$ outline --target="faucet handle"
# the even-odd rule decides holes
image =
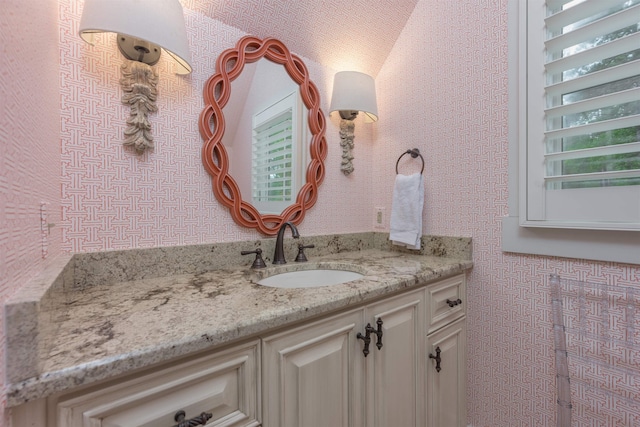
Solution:
[[[298,247],[298,253],[296,257],[295,262],[306,262],[308,261],[305,254],[304,253],[304,249],[310,248],[314,248],[316,246],[312,244],[308,245],[299,244]]]
[[[266,268],[266,264],[263,259],[261,253],[262,255],[262,249],[260,248],[255,249],[257,250],[251,251],[241,251],[241,255],[256,254],[256,257],[251,267],[252,269],[265,268]]]

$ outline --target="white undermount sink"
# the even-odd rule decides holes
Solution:
[[[356,280],[365,276],[360,273],[352,271],[339,269],[327,269],[319,267],[320,268],[309,269],[298,271],[290,271],[272,275],[256,282],[260,285],[278,288],[309,288],[336,285]]]

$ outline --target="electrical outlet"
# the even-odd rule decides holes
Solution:
[[[385,227],[385,208],[381,207],[376,207],[374,210],[374,226],[375,228],[384,229]]]

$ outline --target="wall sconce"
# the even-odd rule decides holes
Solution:
[[[352,151],[354,144],[354,120],[360,111],[364,114],[364,122],[371,123],[377,121],[378,117],[374,78],[366,74],[352,71],[337,72],[334,78],[333,90],[330,108],[330,112],[339,111],[341,119],[340,130],[341,145],[343,149],[341,171],[348,176],[354,169],[352,162],[353,158]]]
[[[157,111],[157,73],[151,66],[158,62],[162,49],[176,61],[178,74],[188,74],[192,71],[190,55],[182,7],[178,0],[85,0],[79,28],[79,35],[92,46],[95,33],[110,32],[117,33],[117,43],[120,51],[127,60],[122,64],[122,77],[120,81],[123,91],[122,102],[131,106],[131,114],[127,121],[124,145],[134,147],[138,154],[154,147],[148,113]]]

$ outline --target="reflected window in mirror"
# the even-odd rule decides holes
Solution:
[[[306,158],[308,143],[308,126],[306,126],[302,101],[297,90],[286,95],[271,105],[253,115],[252,161],[251,178],[251,195],[253,205],[262,213],[279,214],[293,202],[304,180],[304,172],[307,163]]]

